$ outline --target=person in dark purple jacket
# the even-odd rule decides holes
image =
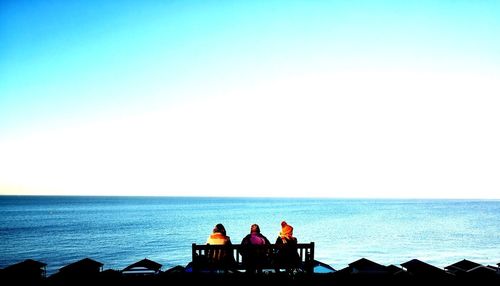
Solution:
[[[259,273],[262,272],[262,268],[268,263],[269,259],[270,248],[262,247],[260,246],[270,245],[269,240],[265,236],[260,233],[260,228],[256,223],[251,226],[250,234],[244,237],[241,243],[243,247],[242,248],[242,252],[243,262],[245,266],[247,273],[251,274],[257,272]]]

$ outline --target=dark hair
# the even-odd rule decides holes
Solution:
[[[214,234],[216,232],[223,233],[221,234],[226,235],[226,231],[224,227],[220,222],[219,224],[217,224],[213,230]]]
[[[253,224],[251,227],[251,232],[261,233],[260,232],[260,228],[258,224]]]

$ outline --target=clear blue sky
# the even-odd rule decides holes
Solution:
[[[498,129],[500,102],[500,1],[449,1],[0,1],[0,194],[213,195],[252,196],[412,197],[500,198],[500,133]]]

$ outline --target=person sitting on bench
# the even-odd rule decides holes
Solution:
[[[260,233],[260,228],[258,224],[253,224],[250,230],[250,234],[244,237],[241,243],[242,247],[242,253],[243,263],[245,266],[247,273],[252,274],[256,272],[261,274],[262,270],[262,267],[268,263],[269,257],[269,248],[263,248],[258,246],[265,245],[270,245],[269,240],[265,236]]]
[[[219,266],[223,266],[223,268],[229,269],[234,267],[235,262],[234,258],[232,254],[232,250],[228,249],[215,249],[210,251],[207,255],[208,260],[210,265],[214,267]],[[226,235],[226,231],[224,226],[220,223],[214,227],[212,234],[210,234],[207,240],[207,244],[214,245],[232,245],[232,243],[229,236]]]
[[[282,268],[286,269],[286,272],[289,273],[299,266],[300,260],[297,250],[297,239],[293,235],[293,227],[289,225],[284,221],[282,221],[281,226],[281,231],[279,235],[276,240],[276,244],[277,248],[275,256],[275,269],[277,273],[281,271],[279,270]]]

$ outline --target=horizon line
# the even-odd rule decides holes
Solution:
[[[297,199],[301,200],[306,199],[323,199],[330,200],[328,199],[345,200],[446,200],[469,201],[500,201],[500,198],[463,197],[456,198],[450,197],[332,197],[326,196],[322,197],[316,196],[309,197],[291,196],[217,196],[195,195],[135,195],[131,194],[125,195],[117,195],[105,194],[101,195],[97,194],[88,195],[82,194],[0,194],[0,197],[90,197],[103,198],[107,197],[126,198],[180,198],[227,199]]]

